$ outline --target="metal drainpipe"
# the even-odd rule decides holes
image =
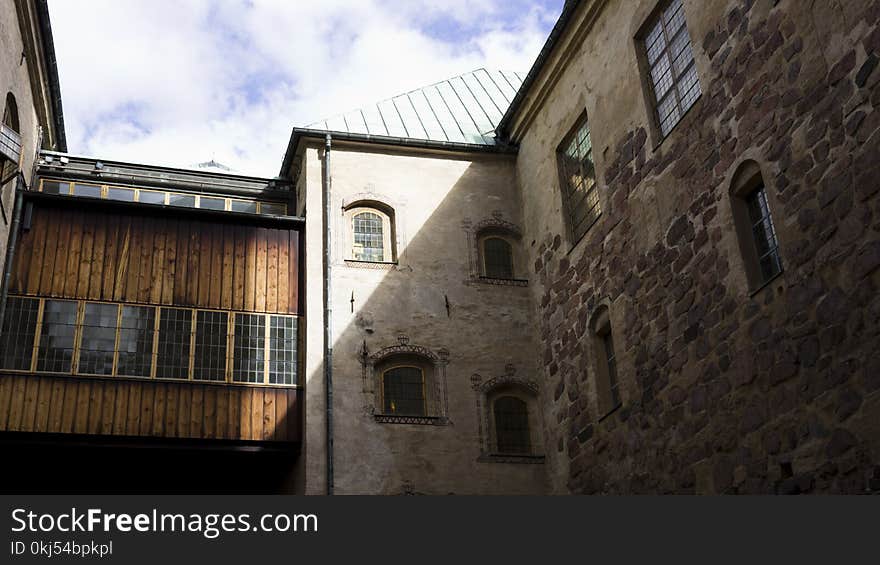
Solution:
[[[11,225],[3,272],[2,287],[0,290],[0,332],[2,332],[3,322],[4,321],[7,298],[9,284],[11,277],[12,264],[14,260],[18,237],[23,205],[23,194],[21,178],[20,172],[16,179],[16,186],[13,213],[13,219]]]
[[[324,348],[324,375],[325,385],[326,419],[327,494],[331,496],[334,492],[333,445],[333,423],[332,338],[331,273],[331,240],[330,157],[332,140],[331,134],[327,132],[325,140],[325,149],[323,165],[323,189],[322,193],[324,220],[323,248],[324,253],[323,266]]]

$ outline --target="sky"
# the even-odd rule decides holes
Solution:
[[[49,5],[59,71],[69,153],[106,159],[185,167],[214,159],[240,173],[271,177],[277,176],[292,127],[305,125],[483,67],[527,73],[562,9],[562,0],[52,0]]]

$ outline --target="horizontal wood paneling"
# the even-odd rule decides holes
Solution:
[[[10,293],[22,295],[114,301],[293,314],[299,314],[299,231],[205,221],[189,218],[151,216],[54,207],[34,204],[30,229],[21,233],[19,248],[13,268]]]
[[[293,442],[300,441],[298,389],[222,386],[188,383],[78,378],[35,375],[0,375],[0,431],[42,432],[124,436]]]

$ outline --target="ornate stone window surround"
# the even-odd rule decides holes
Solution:
[[[374,194],[362,194],[344,201],[342,207],[342,220],[339,232],[342,236],[341,241],[342,245],[341,256],[346,266],[354,268],[376,269],[383,270],[391,269],[397,264],[398,252],[398,226],[394,207],[378,197]],[[364,213],[370,213],[378,216],[382,219],[383,251],[383,261],[372,261],[359,259],[354,256],[355,237],[354,230],[354,217]]]
[[[522,234],[521,229],[516,225],[504,219],[502,214],[497,211],[491,216],[472,225],[467,219],[463,224],[468,240],[470,270],[470,281],[483,284],[506,286],[528,286],[528,280],[516,277],[519,273],[524,272],[523,265],[525,260],[520,249]],[[513,277],[509,278],[496,278],[486,276],[486,269],[484,251],[484,244],[486,239],[497,238],[506,241],[510,246]]]
[[[543,463],[545,458],[541,429],[541,420],[538,401],[539,388],[536,382],[516,376],[513,365],[506,365],[505,374],[483,382],[481,375],[475,374],[471,377],[472,387],[476,394],[476,405],[480,454],[477,461],[495,463]],[[508,454],[498,453],[495,429],[494,400],[505,396],[512,396],[526,402],[528,409],[531,452],[526,454]]]
[[[449,425],[446,377],[449,353],[445,348],[435,351],[420,345],[411,345],[407,336],[400,335],[396,345],[386,347],[372,354],[367,350],[365,342],[361,352],[363,388],[367,400],[366,407],[369,414],[378,423],[432,425]],[[398,367],[416,367],[422,370],[424,377],[425,415],[385,414],[384,405],[382,379],[386,371]]]

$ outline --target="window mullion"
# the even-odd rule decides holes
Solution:
[[[264,384],[269,384],[269,375],[271,364],[270,365],[271,342],[271,315],[267,314],[265,316],[264,343],[264,358],[263,381]]]
[[[78,373],[81,349],[81,342],[84,318],[85,305],[85,301],[77,301],[77,313],[74,332],[74,348],[71,366],[71,373],[74,374]]]
[[[228,383],[232,380],[231,374],[233,365],[232,360],[234,353],[234,325],[235,313],[230,311],[227,315],[227,328],[226,349],[225,362],[224,381]]]
[[[191,309],[191,323],[190,344],[189,353],[188,376],[188,380],[194,380],[194,363],[196,339],[197,309]]]
[[[112,364],[111,375],[116,376],[118,375],[118,365],[119,353],[121,342],[122,320],[123,307],[122,304],[117,304],[117,312],[115,338]]]
[[[153,337],[151,359],[150,378],[155,379],[157,374],[158,362],[158,352],[161,317],[162,308],[158,307],[154,307],[155,312],[154,319]]]
[[[31,359],[30,368],[31,372],[36,372],[38,360],[39,345],[42,332],[43,318],[45,306],[45,299],[40,298],[38,304],[37,321]]]

